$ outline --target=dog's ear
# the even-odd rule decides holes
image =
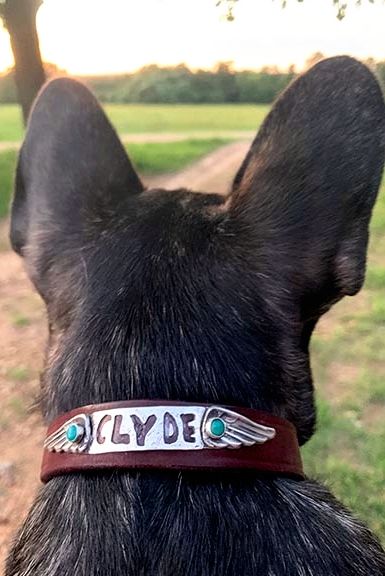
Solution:
[[[299,303],[301,320],[313,322],[334,302],[344,295],[354,295],[361,287],[364,279],[369,220],[379,187],[384,159],[385,129],[385,112],[383,98],[377,81],[367,67],[348,57],[338,57],[322,61],[292,83],[276,103],[262,126],[235,179],[229,202],[229,212],[247,240],[249,259],[258,257],[258,268],[273,281],[283,288],[281,294]]]
[[[117,212],[122,205],[130,201],[132,195],[142,191],[143,187],[124,149],[101,107],[86,87],[74,80],[63,78],[54,80],[46,85],[38,97],[32,110],[25,139],[21,149],[17,168],[15,193],[12,208],[11,231],[11,242],[15,251],[26,257],[28,269],[37,287],[45,270],[50,268],[54,256],[62,257],[66,253],[79,251],[94,228],[110,215]]]

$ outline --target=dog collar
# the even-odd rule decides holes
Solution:
[[[296,430],[289,421],[251,408],[165,401],[122,401],[78,408],[60,416],[50,425],[44,445],[44,453],[41,472],[41,481],[47,482],[54,477],[68,473],[109,469],[163,469],[184,470],[247,469],[295,477],[300,479],[304,477]]]

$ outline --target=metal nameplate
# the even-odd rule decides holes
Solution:
[[[175,450],[198,450],[214,448],[237,448],[263,443],[273,438],[276,433],[275,429],[260,424],[238,413],[219,406],[208,407],[189,405],[139,406],[101,410],[88,414],[80,414],[70,419],[45,439],[44,447],[51,452],[99,454],[134,451]]]

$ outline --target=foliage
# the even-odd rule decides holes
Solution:
[[[226,11],[227,9],[226,17],[228,21],[233,21],[234,19],[234,8],[238,0],[217,0],[216,5],[220,6],[224,4],[226,5]]]
[[[230,63],[220,63],[214,71],[200,70],[193,72],[184,63],[174,67],[160,67],[156,65],[147,66],[135,73],[116,76],[87,77],[81,78],[94,91],[98,98],[105,102],[115,102],[130,103],[134,102],[155,103],[270,103],[283,88],[294,78],[294,71],[280,72],[274,69],[264,69],[259,72],[246,71],[242,72],[237,72],[233,70]],[[0,102],[5,103],[16,102],[16,94],[13,84],[13,74],[11,70],[9,73],[0,77]],[[57,75],[57,71],[48,70],[48,76]]]
[[[16,151],[8,151],[0,154],[0,218],[6,215],[8,211],[13,184],[13,175],[15,170],[16,164]]]
[[[18,101],[15,80],[15,72],[13,67],[6,72],[0,75],[0,103],[15,103]],[[44,71],[47,79],[57,76],[62,76],[67,74],[66,71],[51,63],[44,63]]]
[[[277,95],[294,77],[294,73],[281,73],[277,71],[245,72],[234,72],[229,63],[220,63],[215,71],[200,70],[193,72],[183,64],[176,67],[166,67],[162,68],[155,65],[148,66],[133,74],[115,78],[114,83],[111,79],[95,78],[85,79],[87,83],[101,100],[107,102],[179,103],[270,103]]]
[[[15,84],[14,71],[13,69],[0,76],[0,103],[13,103],[17,102],[16,86]]]
[[[148,66],[130,75],[110,77],[91,77],[83,79],[102,101],[106,102],[179,103],[241,103],[270,104],[295,77],[295,66],[290,66],[287,72],[280,72],[277,68],[267,67],[256,72],[248,70],[234,71],[230,63],[219,63],[214,71],[200,70],[193,72],[183,64],[173,67],[161,67],[154,65]],[[376,63],[370,58],[367,63],[377,75],[385,92],[385,61]],[[313,65],[324,57],[321,53],[315,53],[307,59],[307,67]],[[0,84],[0,103],[1,101],[1,82]]]
[[[385,61],[384,61],[377,63],[375,66],[375,71],[379,81],[385,93]]]
[[[165,104],[242,103],[270,104],[295,76],[295,69],[292,65],[284,73],[273,67],[253,71],[247,70],[235,71],[229,62],[218,63],[214,71],[202,70],[192,71],[184,63],[174,67],[160,67],[156,65],[149,65],[134,73],[121,75],[80,77],[80,80],[86,83],[102,102],[119,103],[160,103]],[[0,103],[12,103],[17,101],[12,69],[0,77]],[[385,88],[385,62],[375,63],[372,59],[367,62],[378,75],[380,81]],[[59,75],[63,75],[67,73],[51,64],[45,64],[45,73],[48,78]],[[321,53],[315,53],[307,59],[307,68],[324,57]]]
[[[371,4],[375,4],[375,0],[330,0],[336,8],[336,16],[340,21],[345,17],[349,6],[354,5],[359,6],[366,1]],[[240,0],[217,0],[217,6],[224,5],[226,6],[227,13],[226,15],[228,21],[232,21],[235,19],[234,10],[236,3]],[[281,0],[281,4],[283,8],[287,6],[289,0]],[[302,3],[305,1],[303,0],[296,0],[297,2]]]

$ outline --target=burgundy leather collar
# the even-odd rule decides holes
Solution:
[[[54,477],[68,473],[109,469],[162,469],[185,470],[246,469],[291,476],[300,479],[304,477],[296,430],[289,421],[251,408],[164,401],[123,401],[79,408],[60,416],[50,425],[44,445],[44,453],[41,472],[41,481],[47,482]]]

